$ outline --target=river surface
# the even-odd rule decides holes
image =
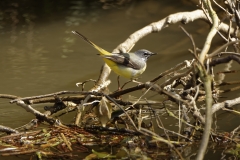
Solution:
[[[78,1],[72,0],[67,2],[63,1],[56,2],[40,1],[10,1],[0,2],[0,71],[1,77],[0,94],[9,94],[24,97],[51,93],[64,90],[81,90],[74,84],[89,79],[97,79],[103,62],[97,55],[97,51],[71,32],[72,30],[76,30],[88,37],[91,40],[106,50],[111,51],[128,38],[128,36],[137,30],[151,23],[159,20],[173,13],[185,11],[191,11],[197,9],[194,5],[171,0],[165,1],[161,1],[153,0],[130,3],[125,6],[104,6],[104,4],[96,1]],[[133,47],[132,51],[144,48],[157,53],[159,55],[149,58],[147,70],[142,75],[140,80],[144,82],[153,78],[162,72],[176,65],[186,59],[192,59],[192,55],[187,50],[192,47],[190,40],[176,24],[157,33],[153,33],[142,39]],[[25,124],[35,117],[14,104],[8,104],[9,100],[0,99],[0,124],[15,128]],[[184,26],[193,36],[198,47],[202,47],[207,34],[206,23],[201,21],[197,21]],[[234,117],[224,117],[224,112],[222,116],[219,120],[223,124],[221,129],[230,131],[240,124]],[[112,82],[109,89],[115,90],[117,86],[117,76],[112,72],[110,78]],[[239,96],[238,92],[230,93],[227,97]],[[228,74],[228,79],[233,81],[236,76]],[[43,105],[35,105],[38,110],[43,111]],[[215,45],[222,44],[218,41],[214,41]],[[233,66],[240,68],[234,62]],[[121,82],[128,81],[121,78]],[[90,88],[91,84],[85,87]]]

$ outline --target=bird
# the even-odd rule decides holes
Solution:
[[[97,50],[100,54],[100,55],[108,66],[118,75],[128,79],[134,80],[136,78],[144,72],[147,66],[147,62],[148,58],[152,56],[152,55],[156,55],[156,53],[151,52],[145,49],[141,49],[136,51],[132,53],[112,53],[105,50],[95,44],[83,35],[77,31],[73,31],[71,32],[79,36],[85,41]]]

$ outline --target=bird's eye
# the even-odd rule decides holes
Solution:
[[[144,52],[144,56],[147,57],[148,57],[148,53],[146,52]]]

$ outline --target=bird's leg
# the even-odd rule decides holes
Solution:
[[[121,88],[119,89],[122,90],[126,85],[127,84],[131,82],[133,81],[131,80],[126,82],[125,82]]]
[[[120,87],[120,76],[117,77],[118,85],[118,90],[116,91],[119,91],[123,89],[128,83],[133,82],[138,84],[139,85],[143,83],[135,80],[138,80],[136,79],[131,79],[131,80],[124,83],[122,87]]]
[[[120,77],[119,74],[117,78],[118,84],[118,91],[121,90],[120,83]]]
[[[126,86],[125,85],[131,82],[137,83],[139,85],[143,83],[135,80],[137,79],[131,79],[131,80],[123,84],[123,86],[119,89],[124,89],[122,88]]]
[[[118,86],[118,90],[115,92],[120,91],[121,91],[125,85],[129,83],[130,82],[132,82],[132,80],[125,83],[124,83],[122,87],[120,85],[120,76],[117,77]]]
[[[132,82],[132,80],[125,83],[124,83],[122,87],[120,85],[120,76],[117,77],[118,85],[118,91],[122,90],[124,86],[130,82]]]

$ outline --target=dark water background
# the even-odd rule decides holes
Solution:
[[[26,0],[18,1],[6,1],[0,1],[0,73],[1,77],[0,82],[0,94],[10,94],[23,97],[51,93],[63,90],[80,90],[74,84],[89,79],[97,79],[103,62],[97,55],[96,51],[71,32],[73,30],[77,30],[85,35],[94,42],[105,49],[111,51],[126,39],[131,34],[137,30],[151,23],[159,20],[173,13],[185,11],[191,11],[197,9],[193,4],[179,1],[169,0],[161,1],[155,0],[143,1],[135,1],[122,6],[116,5],[109,6],[108,9],[100,1],[83,1],[79,0],[37,1]],[[187,50],[192,47],[188,37],[179,29],[178,24],[165,29],[158,33],[154,33],[139,41],[132,50],[133,51],[144,48],[159,54],[148,61],[148,68],[141,77],[141,81],[146,81],[152,79],[160,73],[172,67],[186,59],[192,59],[192,55]],[[0,124],[15,128],[25,124],[35,117],[14,104],[10,105],[7,100],[0,99]],[[192,34],[198,47],[202,47],[209,27],[203,21],[197,21],[185,26],[188,32]],[[223,112],[217,122],[222,125],[220,130],[230,131],[240,124],[235,115],[228,116]],[[116,76],[113,72],[109,78],[113,81],[109,88],[113,90],[117,87]],[[240,95],[237,91],[224,96],[230,99]],[[227,75],[228,80],[236,80],[237,75]],[[43,111],[43,105],[35,105],[38,110]],[[216,46],[222,43],[215,38],[214,45]],[[209,157],[213,155],[217,158],[219,154],[210,152]],[[232,63],[234,67],[239,69],[238,64]],[[123,79],[120,81],[127,81]]]

